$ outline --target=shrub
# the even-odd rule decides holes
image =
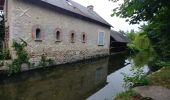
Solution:
[[[146,78],[146,77],[145,73],[144,73],[142,68],[133,68],[132,71],[133,72],[132,75],[128,75],[123,73],[124,77],[125,84],[124,85],[124,86],[129,88],[137,86],[142,86],[150,84],[149,83],[149,82]]]
[[[49,65],[53,65],[54,63],[55,62],[51,59],[47,59],[46,55],[44,54],[42,55],[41,56],[41,60],[39,64],[39,66],[45,67]]]
[[[0,50],[0,60],[6,60],[11,59],[11,58],[10,54],[9,49],[4,49]]]
[[[16,52],[17,58],[12,61],[12,64],[9,65],[9,72],[10,74],[15,73],[16,73],[20,72],[21,68],[21,65],[24,63],[31,64],[29,62],[29,58],[27,53],[24,48],[28,45],[27,44],[24,40],[20,39],[21,41],[21,43],[19,43],[15,41],[14,41],[12,46],[15,50]]]

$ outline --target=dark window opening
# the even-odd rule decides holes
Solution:
[[[84,33],[82,37],[83,38],[82,42],[85,43],[86,41],[86,37]]]
[[[73,33],[71,33],[71,42],[74,43],[75,41],[75,34]]]
[[[60,40],[60,31],[57,31],[56,34],[56,40]]]
[[[41,31],[38,27],[36,30],[36,39],[40,39],[41,37]]]

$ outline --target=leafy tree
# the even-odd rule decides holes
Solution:
[[[127,18],[127,21],[131,22],[129,23],[131,24],[135,24],[140,22],[141,21],[150,21],[154,20],[155,16],[160,13],[161,10],[166,8],[166,9],[170,7],[170,2],[167,0],[153,0],[155,1],[151,0],[124,0],[124,3],[120,5],[120,7],[115,8],[113,11],[112,17],[113,16],[115,15],[120,17],[123,18]],[[120,0],[110,0],[116,2]]]
[[[149,24],[144,26],[142,28],[146,35],[149,39],[151,41],[152,45],[160,58],[163,60],[169,60],[170,56],[170,34],[169,36],[170,30],[169,31],[170,25],[170,19],[169,21],[170,15],[170,2],[167,0],[124,0],[124,3],[120,5],[120,7],[115,8],[113,11],[112,17],[113,16],[117,16],[122,18],[126,18],[129,23],[132,24],[137,24],[141,22],[141,21],[145,21]],[[112,1],[116,2],[120,0],[112,0]]]

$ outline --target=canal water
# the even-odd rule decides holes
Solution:
[[[134,63],[133,59],[129,59],[128,55],[125,53],[120,53],[122,54],[113,55],[109,57],[78,62],[77,63],[62,65],[54,66],[49,68],[39,69],[33,71],[22,73],[12,76],[4,78],[0,77],[0,100],[113,100],[117,93],[124,91],[125,89],[123,86],[124,82],[122,73],[131,74],[131,67]],[[143,68],[146,73],[149,70],[146,64]]]

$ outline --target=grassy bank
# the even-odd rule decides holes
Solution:
[[[170,67],[162,67],[164,68],[160,69],[161,70],[149,75],[147,78],[149,81],[149,85],[162,86],[170,89]]]
[[[128,90],[130,91],[123,92],[117,95],[116,99],[114,100],[150,100],[152,99],[142,97],[141,95],[132,90]]]
[[[147,77],[148,82],[149,80],[149,85],[160,86],[162,86],[170,89],[170,67],[164,67],[158,71],[153,73],[148,76]],[[117,95],[116,99],[114,100],[153,100],[149,98],[144,98],[142,97],[138,94],[131,90],[125,92],[123,92]]]

